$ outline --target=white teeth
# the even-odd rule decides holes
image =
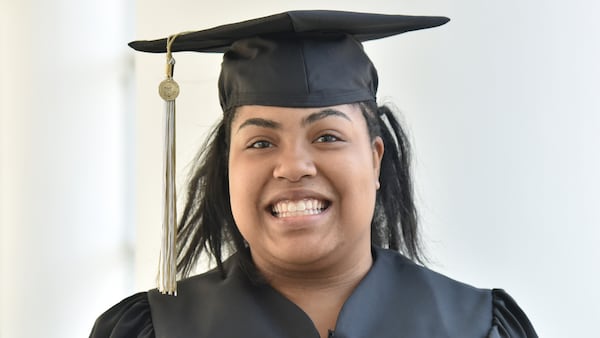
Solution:
[[[272,210],[276,217],[287,217],[319,214],[324,210],[325,202],[320,200],[312,199],[303,199],[305,200],[293,201],[287,200],[276,203],[272,208]]]
[[[306,203],[306,209],[313,209],[313,200],[307,200]]]

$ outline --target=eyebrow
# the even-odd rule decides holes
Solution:
[[[310,124],[330,116],[338,116],[343,118],[351,122],[353,121],[344,113],[338,110],[332,109],[325,109],[311,114],[305,118],[304,118],[302,122],[302,126],[307,126],[305,125]]]
[[[332,109],[325,109],[320,111],[312,113],[303,119],[301,123],[302,127],[315,122],[330,116],[338,116],[343,118],[351,122],[353,121],[344,113],[338,110]],[[259,118],[249,118],[242,123],[238,128],[238,132],[243,128],[249,126],[255,126],[272,129],[281,129],[281,123],[269,119]]]
[[[250,126],[256,126],[266,128],[275,129],[279,129],[281,128],[281,124],[275,121],[267,119],[261,118],[252,118],[245,120],[239,127],[237,131],[238,131],[245,127]]]

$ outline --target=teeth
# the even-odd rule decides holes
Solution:
[[[276,217],[288,217],[319,214],[324,210],[325,202],[320,200],[312,199],[303,199],[305,200],[293,201],[287,200],[276,203],[272,208],[272,210]]]

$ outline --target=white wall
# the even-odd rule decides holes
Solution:
[[[132,128],[132,56],[125,50],[125,41],[133,35],[132,7],[119,0],[94,1],[5,1],[0,2],[0,299],[0,338],[71,338],[88,336],[95,318],[118,298],[132,291],[133,235]]]
[[[162,1],[138,1],[137,38],[157,38],[181,31],[204,28],[292,9],[326,8],[376,12],[450,16],[453,20],[444,27],[368,43],[367,48],[380,73],[380,102],[394,102],[402,112],[414,143],[417,190],[423,228],[432,267],[457,279],[482,287],[501,287],[507,289],[527,312],[542,337],[584,337],[595,331],[595,319],[600,318],[600,273],[598,269],[600,229],[600,111],[599,78],[600,45],[597,40],[600,24],[595,18],[600,5],[587,1],[577,0],[566,4],[541,0],[489,2],[463,0],[450,3],[431,1],[385,1],[350,4],[346,1],[254,1],[245,4],[236,1],[204,2],[174,0],[166,12]],[[138,232],[146,241],[138,241],[137,284],[140,289],[153,287],[160,227],[159,202],[160,141],[155,137],[160,131],[161,102],[154,87],[163,77],[163,56],[137,54],[139,122],[138,144],[140,148],[138,167],[144,191],[138,191],[138,210],[152,210],[138,226]],[[178,102],[178,159],[181,183],[186,172],[184,168],[196,151],[205,131],[219,117],[216,83],[220,58],[213,55],[177,55],[177,77],[183,91]]]
[[[453,19],[444,32],[436,33],[433,46],[411,39],[417,49],[409,51],[401,72],[412,81],[399,81],[388,92],[403,109],[411,127],[416,144],[418,178],[423,217],[431,252],[440,270],[458,278],[482,286],[506,288],[526,310],[542,337],[593,337],[594,323],[600,316],[600,272],[598,268],[600,229],[600,98],[597,91],[600,86],[600,45],[597,41],[600,25],[592,15],[600,10],[600,5],[582,1],[571,2],[566,6],[557,2],[535,1],[482,2],[462,1],[446,11]]]

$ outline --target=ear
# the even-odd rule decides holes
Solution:
[[[373,167],[375,175],[376,188],[379,189],[380,185],[379,179],[381,163],[383,157],[384,151],[384,143],[381,137],[377,136],[372,142]]]

